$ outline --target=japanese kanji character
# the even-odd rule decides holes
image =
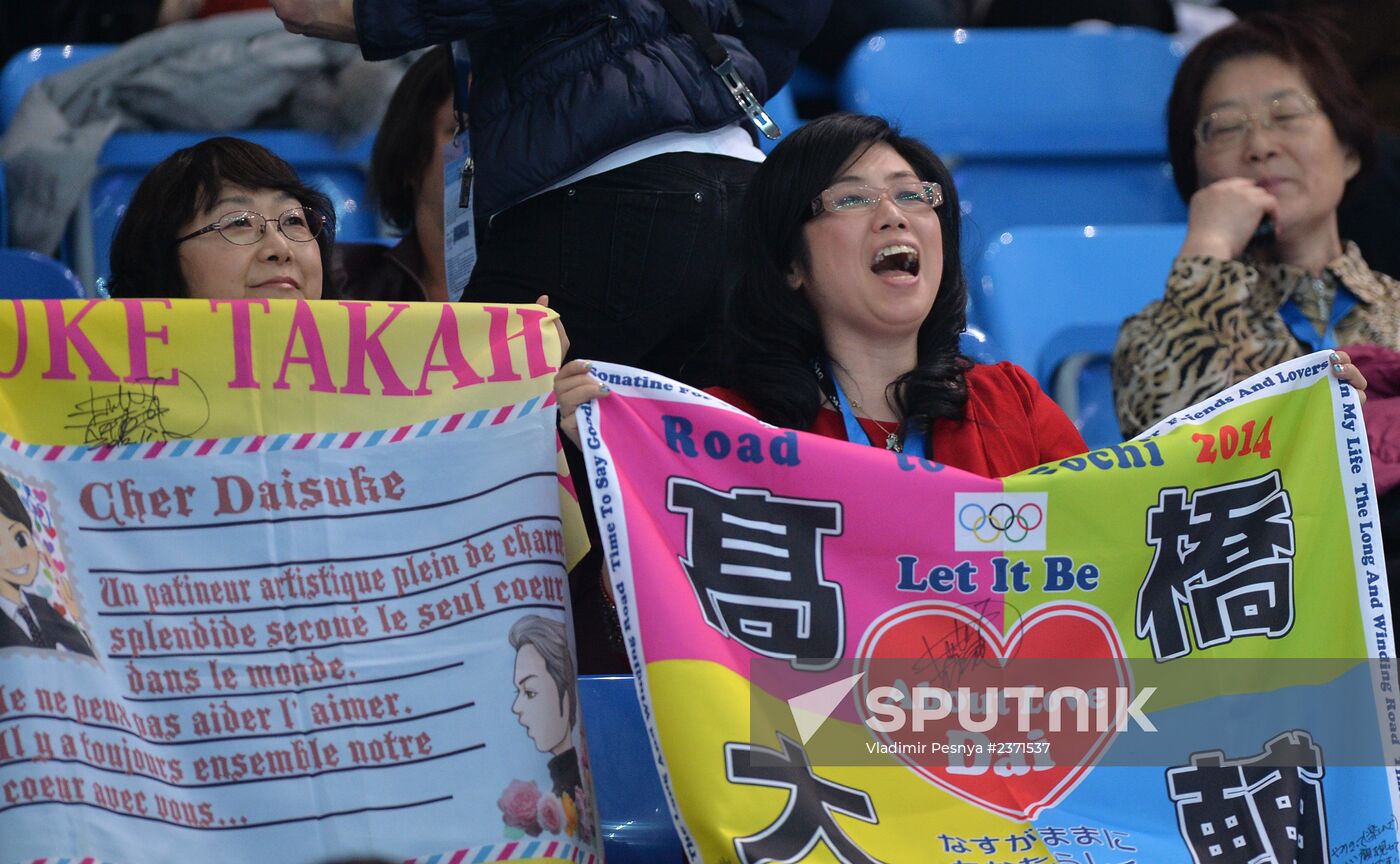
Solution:
[[[1321,752],[1308,733],[1294,730],[1268,741],[1263,754],[1239,760],[1226,760],[1220,751],[1192,754],[1190,765],[1167,771],[1169,791],[1177,806],[1179,828],[1197,864],[1323,864],[1329,860],[1321,779],[1324,773]]]
[[[844,611],[841,586],[823,578],[821,547],[824,535],[840,534],[843,510],[838,502],[777,497],[765,490],[739,489],[722,492],[683,478],[671,478],[668,487],[668,510],[688,515],[686,556],[681,559],[707,622],[718,631],[762,655],[791,661],[796,669],[831,668],[844,650]]]
[[[742,864],[762,864],[766,862],[791,862],[801,860],[821,841],[842,864],[883,864],[860,849],[842,830],[833,818],[833,813],[841,813],[872,824],[879,824],[870,796],[863,791],[832,782],[815,775],[803,747],[779,732],[782,752],[750,744],[730,743],[725,746],[727,776],[730,782],[788,789],[788,802],[777,821],[755,835],[735,839],[734,846]],[[763,760],[753,760],[754,754],[762,754]]]
[[[1196,491],[1187,504],[1185,488],[1162,489],[1156,506],[1147,511],[1147,541],[1157,549],[1138,595],[1136,635],[1151,639],[1156,658],[1167,659],[1189,654],[1190,644],[1181,605],[1188,605],[1197,646],[1203,648],[1225,643],[1241,635],[1283,636],[1292,627],[1293,616],[1292,588],[1294,543],[1291,502],[1277,470],[1253,479]]]

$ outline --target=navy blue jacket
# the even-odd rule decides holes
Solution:
[[[613,151],[658,134],[673,131],[706,132],[731,124],[745,116],[717,75],[713,73],[693,41],[679,30],[658,0],[354,0],[356,27],[363,55],[370,60],[387,59],[416,48],[464,39],[470,50],[473,79],[469,101],[471,151],[476,165],[474,204],[478,214],[492,215],[554,184]],[[792,76],[798,50],[813,38],[824,20],[831,0],[734,0],[744,22],[740,29],[730,14],[731,0],[690,0],[702,14],[759,100],[764,102]]]

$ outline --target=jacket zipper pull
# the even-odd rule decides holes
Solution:
[[[468,157],[464,164],[461,172],[461,176],[459,200],[459,208],[465,209],[469,207],[471,199],[472,183],[474,175],[474,158]]]

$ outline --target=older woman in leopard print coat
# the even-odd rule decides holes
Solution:
[[[1333,49],[1308,25],[1281,15],[1248,16],[1201,42],[1181,64],[1168,105],[1168,138],[1177,186],[1190,208],[1186,240],[1172,269],[1163,297],[1124,322],[1112,362],[1117,412],[1124,436],[1133,436],[1167,416],[1272,365],[1323,347],[1360,343],[1400,349],[1400,282],[1369,269],[1355,245],[1341,241],[1335,212],[1346,188],[1374,159],[1374,129],[1360,93]],[[1344,352],[1339,352],[1336,373],[1364,390],[1365,380]]]

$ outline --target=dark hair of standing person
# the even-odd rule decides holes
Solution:
[[[438,46],[428,51],[413,63],[398,85],[389,104],[374,143],[370,160],[368,190],[370,201],[377,207],[384,222],[403,233],[413,227],[420,180],[432,157],[437,135],[433,126],[436,113],[444,101],[452,96],[454,87],[453,58],[448,46]]]

